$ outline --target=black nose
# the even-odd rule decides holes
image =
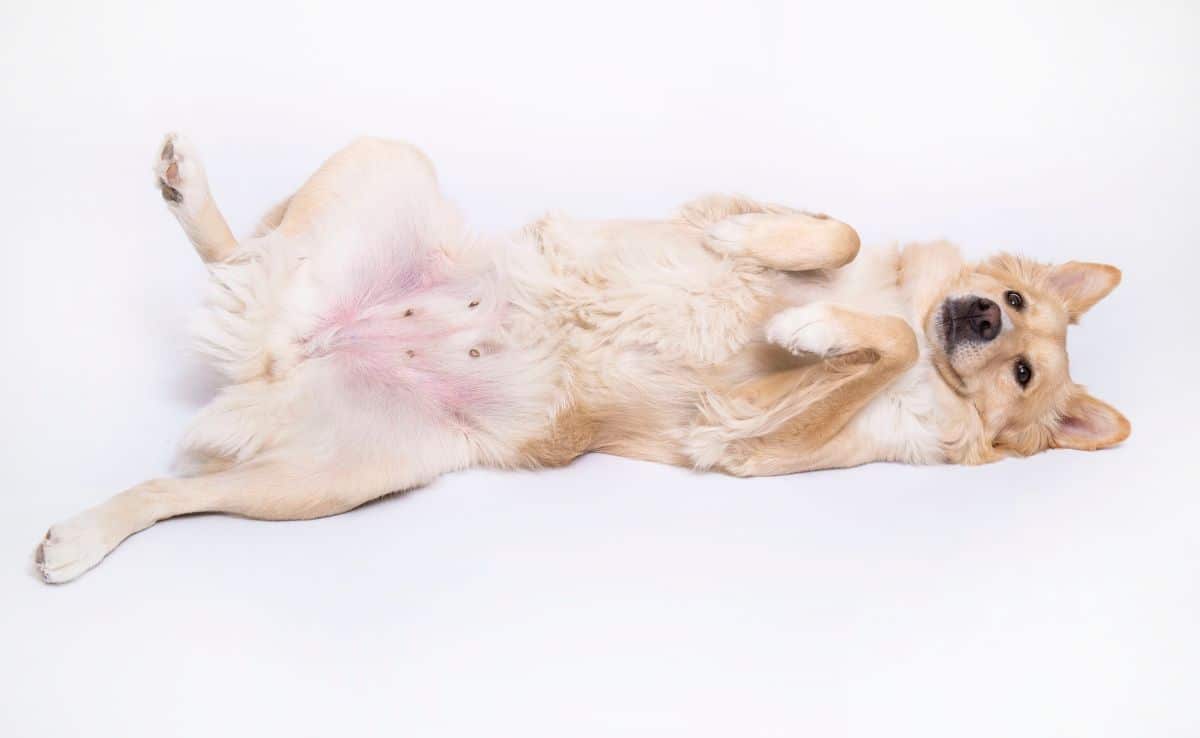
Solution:
[[[999,335],[1001,328],[1001,311],[997,304],[985,298],[973,296],[950,301],[947,305],[951,324],[947,326],[947,337],[952,344],[962,340],[974,340],[986,342],[993,340]]]

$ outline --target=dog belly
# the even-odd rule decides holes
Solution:
[[[386,264],[358,271],[320,313],[312,330],[300,340],[302,358],[333,364],[351,393],[370,402],[393,404],[469,426],[480,416],[494,415],[503,409],[505,390],[501,381],[512,372],[504,365],[511,359],[501,336],[506,307],[498,297],[494,272],[458,274],[437,259],[401,254]]]

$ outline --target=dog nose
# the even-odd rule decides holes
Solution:
[[[1001,327],[1001,311],[997,304],[985,298],[976,298],[970,306],[968,314],[964,316],[972,332],[980,339],[984,341],[991,341],[999,334]]]

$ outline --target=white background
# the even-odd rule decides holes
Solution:
[[[1199,736],[1200,520],[1196,389],[1200,12],[1194,2],[851,3],[449,2],[301,5],[6,2],[0,12],[0,201],[3,205],[0,573],[0,734],[8,736],[911,736]],[[214,378],[187,350],[185,326],[205,273],[153,188],[149,166],[162,132],[182,129],[203,151],[216,197],[238,232],[358,132],[410,139],[433,156],[447,191],[480,230],[513,228],[551,208],[592,216],[660,216],[695,194],[724,189],[829,212],[855,225],[868,243],[950,236],[974,256],[1004,247],[1048,259],[1104,260],[1124,268],[1125,283],[1071,334],[1074,377],[1130,416],[1135,433],[1121,449],[1092,454],[1060,452],[978,468],[876,466],[747,482],[600,456],[541,473],[467,472],[331,520],[274,524],[203,515],[166,522],[125,542],[102,566],[73,584],[49,588],[31,576],[28,556],[48,525],[166,469],[183,423],[214,391]]]

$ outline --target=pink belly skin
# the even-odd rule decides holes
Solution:
[[[487,375],[488,360],[496,350],[485,348],[487,328],[494,328],[498,320],[498,306],[484,302],[480,295],[484,282],[481,278],[448,279],[437,264],[411,258],[390,268],[363,274],[351,290],[333,304],[302,343],[306,357],[328,357],[337,363],[351,388],[369,393],[374,402],[402,399],[466,424],[475,414],[495,406],[498,396]]]

